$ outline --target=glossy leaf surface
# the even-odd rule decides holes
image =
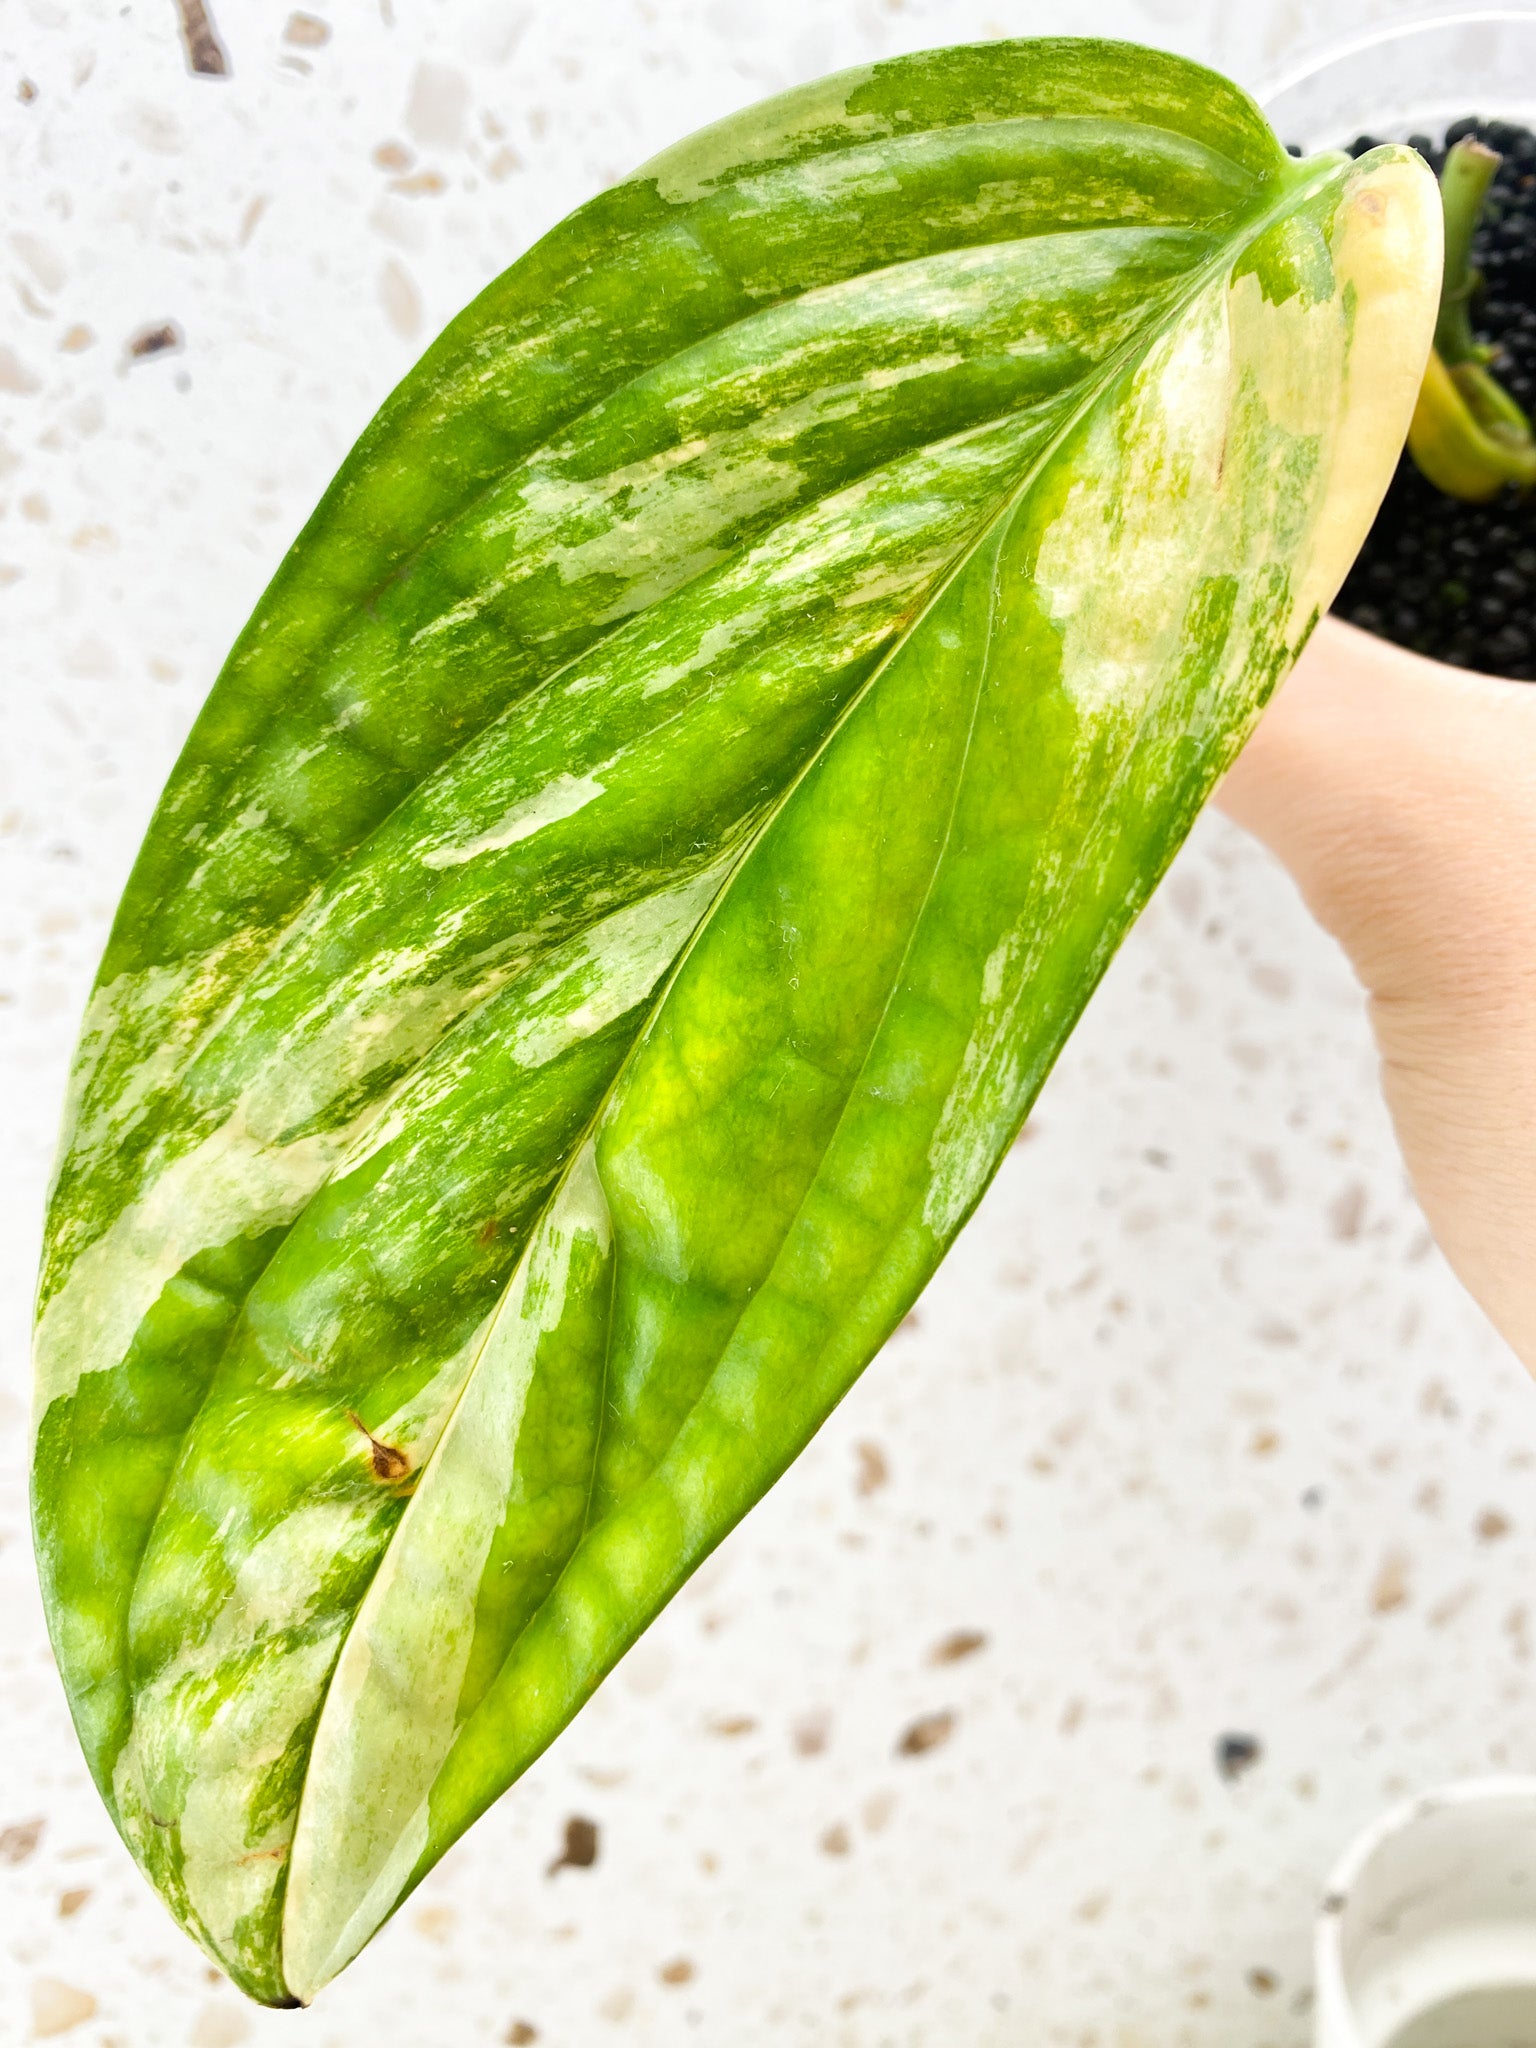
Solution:
[[[361,440],[241,637],[175,772],[128,887],[87,1021],[40,1290],[35,1523],[57,1654],[92,1770],[128,1842],[185,1925],[254,1997],[309,1999],[463,1830],[539,1753],[702,1558],[795,1456],[916,1296],[988,1182],[1115,946],[1348,566],[1395,464],[1427,349],[1440,273],[1435,185],[1408,152],[1293,165],[1240,93],[1192,65],[1127,46],[1058,40],[936,52],[824,81],[696,136],[570,218],[453,323]]]

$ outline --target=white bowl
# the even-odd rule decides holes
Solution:
[[[1315,1947],[1315,2048],[1536,2048],[1536,1778],[1510,1776],[1461,1781],[1427,1794],[1388,1813],[1354,1843],[1333,1875],[1318,1923]]]

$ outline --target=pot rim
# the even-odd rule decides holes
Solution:
[[[1386,1810],[1355,1835],[1330,1871],[1314,1931],[1314,1979],[1319,2043],[1347,2040],[1364,2048],[1354,2021],[1355,2009],[1345,1971],[1343,1952],[1344,1925],[1354,1890],[1373,1861],[1390,1844],[1439,1812],[1460,1807],[1504,1804],[1512,1808],[1536,1804],[1536,1774],[1488,1774],[1449,1781],[1403,1800]]]
[[[1416,36],[1480,26],[1530,26],[1536,33],[1536,5],[1455,10],[1398,22],[1341,37],[1264,76],[1253,86],[1253,97],[1263,107],[1338,64],[1388,44],[1403,43]]]

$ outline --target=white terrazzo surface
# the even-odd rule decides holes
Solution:
[[[1442,1267],[1403,1186],[1351,977],[1264,855],[1208,819],[1119,961],[986,1204],[925,1301],[799,1467],[710,1564],[541,1765],[458,1848],[354,1969],[303,2015],[248,2009],[178,1933],[119,1848],[76,1754],[37,1608],[25,1522],[26,1323],[37,1223],[70,1040],[111,908],[159,784],[219,659],[286,543],[373,407],[451,312],[567,209],[686,129],[799,78],[877,54],[982,35],[1067,28],[1139,34],[1253,76],[1343,21],[1326,0],[904,0],[311,0],[329,36],[258,0],[212,0],[233,75],[188,77],[168,0],[3,0],[0,14],[0,604],[0,1131],[0,2043],[58,2036],[77,2048],[706,2044],[706,2048],[1298,2048],[1307,2038],[1309,1923],[1324,1871],[1347,1833],[1403,1790],[1489,1766],[1536,1770],[1531,1691],[1536,1395]],[[597,1823],[597,1863],[548,1875],[571,1815]],[[1218,1775],[1212,1746],[1225,1731],[1257,1736],[1263,1755],[1236,1783]],[[170,319],[185,346],[129,366],[129,337]],[[1354,0],[1355,22],[1404,11]]]

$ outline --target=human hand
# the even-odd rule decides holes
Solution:
[[[1316,917],[1341,943],[1364,987],[1382,1061],[1384,1090],[1416,1192],[1435,1236],[1458,1275],[1529,1368],[1536,1372],[1536,686],[1475,675],[1432,662],[1328,617],[1218,792],[1220,807],[1272,848],[1290,871]]]

